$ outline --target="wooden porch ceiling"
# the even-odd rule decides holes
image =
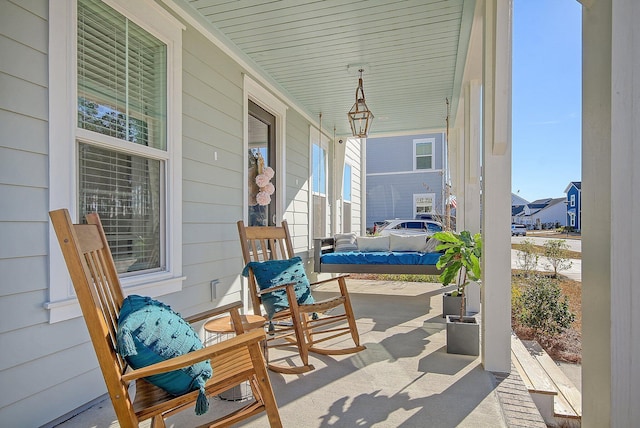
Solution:
[[[451,112],[455,114],[469,42],[475,0],[174,0],[200,22],[221,38],[279,90],[315,119],[322,112],[324,130],[331,130],[335,127],[337,136],[349,135],[349,127],[346,112],[353,106],[358,79],[357,69],[364,64],[364,89],[367,103],[375,116],[370,136],[385,135],[445,129],[446,97],[452,102]]]

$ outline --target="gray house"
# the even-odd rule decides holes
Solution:
[[[443,133],[424,134],[378,138],[368,138],[366,144],[366,226],[372,227],[374,222],[397,218],[412,219],[421,214],[443,215],[444,211],[443,207],[445,175],[444,170],[446,151]]]

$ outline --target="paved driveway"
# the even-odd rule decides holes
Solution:
[[[545,242],[549,240],[564,240],[571,251],[581,252],[581,245],[582,241],[579,239],[554,238],[540,237],[533,235],[523,237],[519,236],[515,236],[511,238],[511,242],[516,244],[520,243],[524,240],[527,239],[531,241],[536,245],[544,245]]]

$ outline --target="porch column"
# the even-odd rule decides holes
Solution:
[[[583,259],[582,268],[582,332],[583,360],[582,371],[583,427],[620,427],[637,426],[640,415],[640,372],[638,365],[640,358],[640,263],[639,239],[640,235],[640,130],[640,75],[640,34],[635,27],[640,19],[640,4],[635,0],[583,0],[583,77],[582,214]]]
[[[485,371],[510,372],[510,334],[511,330],[510,291],[511,269],[510,261],[511,161],[511,68],[512,0],[485,0],[484,9],[483,72],[483,159],[482,228],[484,247],[483,257],[482,342],[481,356]]]
[[[464,219],[463,228],[474,233],[480,232],[480,222],[481,218],[480,211],[480,183],[479,179],[480,175],[481,119],[481,83],[477,80],[472,80],[465,86],[464,143],[464,162],[463,167],[464,173],[462,185],[464,188],[464,204],[462,208],[464,212],[463,219]]]
[[[464,223],[460,221],[463,214],[462,202],[464,199],[464,131],[462,127],[454,127],[449,132],[449,136],[447,140],[450,155],[449,164],[449,169],[451,176],[451,194],[456,197],[457,205],[455,209],[456,222],[458,230]],[[453,217],[453,207],[451,212]]]
[[[464,131],[460,142],[461,160],[460,188],[463,189],[461,199],[463,203],[458,203],[457,231],[468,230],[472,233],[480,232],[481,210],[481,196],[479,175],[480,171],[480,158],[481,102],[480,95],[481,84],[479,80],[473,80],[465,84],[464,91]],[[479,283],[472,282],[467,286],[468,310],[472,313],[482,312],[481,297],[481,289]]]

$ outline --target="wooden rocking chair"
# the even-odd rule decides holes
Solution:
[[[303,373],[314,369],[313,365],[309,364],[309,352],[327,355],[336,355],[354,353],[366,349],[361,345],[354,315],[345,279],[347,275],[312,283],[311,286],[337,280],[340,292],[339,296],[309,304],[298,304],[293,283],[280,285],[262,291],[258,285],[255,274],[249,264],[249,290],[255,314],[262,314],[261,303],[265,294],[282,289],[286,290],[289,308],[275,313],[271,321],[273,329],[267,337],[268,347],[289,347],[295,344],[302,362],[302,366],[293,366],[274,363],[268,363],[269,369],[282,373]],[[243,221],[237,222],[243,256],[245,264],[270,260],[286,260],[294,257],[292,242],[286,221],[282,221],[282,226],[245,226]],[[318,346],[323,342],[349,333],[355,345],[351,347],[326,347]],[[315,319],[315,314],[319,314],[338,307],[343,307],[343,313],[325,315]]]
[[[98,214],[87,215],[88,224],[73,224],[67,210],[62,209],[50,212],[50,217],[65,259],[115,412],[121,427],[137,427],[139,422],[151,418],[151,427],[165,427],[165,418],[195,405],[199,392],[198,390],[175,396],[146,381],[144,377],[176,370],[208,359],[213,369],[213,375],[204,386],[206,397],[219,394],[249,380],[255,399],[236,411],[203,425],[211,427],[229,426],[266,410],[271,427],[282,427],[280,416],[267,372],[261,345],[266,333],[260,329],[244,333],[238,308],[242,306],[240,302],[186,318],[187,322],[198,322],[227,311],[233,320],[237,335],[225,341],[158,363],[134,370],[128,368],[124,359],[118,354],[116,337],[118,317],[124,298],[114,262]],[[128,389],[131,382],[135,382],[135,401],[131,398]]]

